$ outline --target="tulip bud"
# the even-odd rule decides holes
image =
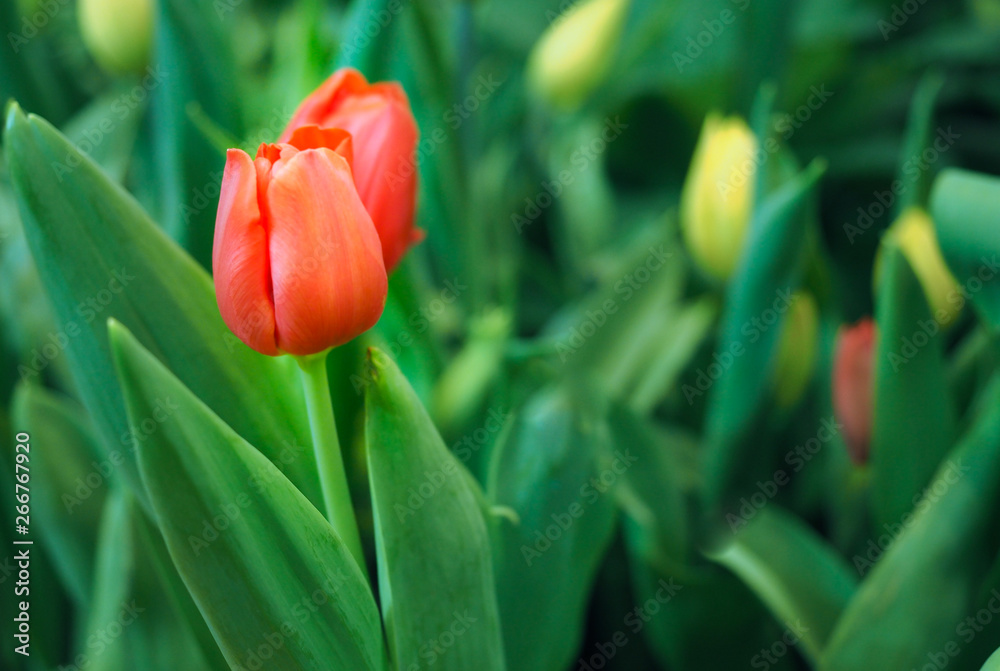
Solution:
[[[794,295],[781,332],[778,349],[778,358],[775,372],[776,388],[776,401],[780,407],[791,407],[799,400],[812,377],[815,365],[818,328],[818,312],[816,304],[810,293],[799,292]]]
[[[255,161],[239,149],[229,149],[222,184],[214,241],[213,268],[218,305],[225,323],[245,344],[264,354],[311,355],[345,343],[373,326],[382,314],[387,294],[387,278],[382,259],[381,247],[374,225],[357,192],[351,169],[351,137],[345,130],[304,127],[294,132],[285,144],[261,144]]]
[[[757,139],[743,120],[737,117],[725,119],[711,114],[706,120],[692,160],[681,196],[680,211],[681,230],[687,247],[695,263],[709,276],[722,280],[727,279],[735,269],[741,256],[753,206],[753,180],[743,172],[743,164],[755,156],[758,148]]]
[[[148,62],[152,45],[154,0],[79,0],[78,15],[83,40],[92,56],[102,68],[115,75],[140,71]]]
[[[959,313],[964,302],[953,302],[950,298],[958,295],[958,285],[946,264],[938,243],[933,223],[926,211],[918,207],[913,207],[904,211],[888,231],[891,238],[900,248],[921,284],[934,317],[942,325],[950,324]],[[880,264],[877,262],[876,274]]]
[[[838,334],[833,365],[833,384],[832,397],[834,413],[838,422],[844,426],[843,435],[852,461],[857,465],[864,465],[868,459],[872,426],[873,364],[876,330],[874,321],[867,317],[851,327],[841,329]]]
[[[301,126],[313,125],[323,128],[341,128],[351,133],[354,155],[353,170],[358,192],[373,221],[381,243],[386,270],[392,272],[409,247],[423,239],[423,233],[414,227],[417,186],[416,148],[418,139],[418,130],[405,92],[399,84],[387,82],[369,84],[361,73],[351,68],[344,68],[339,70],[304,100],[294,114],[279,141],[284,143]]]
[[[533,90],[552,105],[565,109],[574,109],[580,105],[606,77],[619,42],[629,7],[629,0],[579,0],[547,29],[536,44],[529,58],[528,71],[529,83]]]

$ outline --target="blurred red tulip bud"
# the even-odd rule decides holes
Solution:
[[[863,465],[868,461],[872,424],[873,362],[876,328],[873,320],[866,317],[851,327],[843,328],[838,335],[833,370],[833,405],[837,420],[844,425],[844,436],[851,459],[857,465]]]
[[[360,199],[351,171],[351,137],[345,130],[300,127],[282,144],[261,144],[255,160],[239,149],[229,149],[223,178],[214,240],[213,269],[218,304],[225,323],[245,344],[264,354],[310,355],[347,342],[373,326],[382,314],[387,294],[387,280],[379,239],[371,218]]]
[[[353,171],[358,192],[373,221],[381,241],[386,270],[391,272],[408,249],[422,238],[422,232],[414,227],[417,186],[416,149],[418,139],[418,130],[405,92],[398,83],[386,82],[369,84],[361,73],[351,68],[344,68],[339,70],[302,102],[278,142],[287,142],[296,129],[305,125],[344,129],[351,134],[354,153]]]

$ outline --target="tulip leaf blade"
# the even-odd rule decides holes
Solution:
[[[841,614],[855,591],[858,580],[850,566],[817,534],[797,518],[779,509],[773,504],[761,511],[727,542],[709,551],[707,556],[735,573],[769,608],[778,620],[801,639],[804,651],[813,661],[819,657]]]
[[[545,388],[531,397],[496,446],[490,468],[489,495],[493,504],[511,509],[517,519],[499,519],[495,537],[496,582],[507,660],[511,668],[528,671],[568,668],[581,645],[589,598],[602,560],[612,540],[616,524],[614,491],[592,483],[605,472],[616,480],[621,476],[611,470],[613,458],[608,428],[592,404],[576,397],[566,385]],[[625,473],[632,464],[615,463]]]
[[[969,299],[978,312],[993,331],[1000,330],[1000,284],[995,280],[1000,270],[1000,234],[997,230],[995,212],[1000,200],[1000,178],[958,169],[945,169],[937,179],[932,190],[930,208],[941,250],[949,267],[958,279],[965,278],[967,282],[960,282],[960,296],[955,296],[954,301],[962,303]]]
[[[943,329],[932,317],[922,286],[901,250],[890,241],[883,249],[876,303],[876,322],[878,326],[873,365],[873,409],[871,463],[871,499],[874,518],[877,525],[896,523],[913,508],[922,488],[928,483],[952,444],[955,434],[955,418],[948,387],[943,356],[944,338]]]
[[[806,201],[826,167],[818,161],[769,194],[754,211],[741,260],[729,285],[716,353],[728,365],[711,385],[706,420],[705,499],[709,508],[718,510],[734,497],[735,490],[759,471],[761,458],[755,438],[763,406],[771,396],[769,390],[783,319],[764,321],[772,312],[779,317],[788,310],[799,283],[806,232],[802,217]]]
[[[373,503],[379,581],[383,614],[396,671],[420,668],[431,649],[436,667],[449,671],[504,671],[505,666],[483,494],[469,472],[447,448],[421,402],[394,362],[378,349],[369,349],[369,383],[366,389],[366,442]]]
[[[167,419],[138,448],[140,470],[169,553],[230,665],[251,666],[258,647],[267,644],[273,652],[268,665],[318,671],[332,667],[384,671],[387,663],[378,613],[370,588],[347,548],[320,513],[277,468],[202,403],[122,326],[112,321],[109,332],[130,418],[151,416],[160,397],[176,398],[177,417]]]

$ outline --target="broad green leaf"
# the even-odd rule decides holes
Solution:
[[[241,344],[223,323],[215,301],[210,277],[152,223],[139,205],[44,120],[24,115],[15,105],[8,115],[4,142],[13,182],[19,197],[25,235],[56,316],[55,358],[67,357],[81,398],[109,455],[123,454],[122,471],[142,502],[145,497],[138,479],[132,441],[142,442],[160,426],[155,417],[144,416],[129,424],[108,345],[106,322],[110,316],[123,323],[195,393],[237,431],[287,472],[291,480],[313,501],[320,500],[318,479],[310,449],[307,417],[294,363],[288,357],[272,358],[260,355]],[[53,176],[51,165],[70,154],[80,164],[60,182]],[[161,398],[157,415],[170,414],[171,398]],[[35,377],[38,371],[27,361],[20,370],[25,377]],[[39,366],[50,365],[47,356]]]
[[[371,383],[366,390],[366,442],[374,513],[380,594],[389,643],[397,671],[407,671],[429,665],[446,670],[504,671],[505,667],[483,497],[471,475],[446,446],[422,404],[393,361],[380,350],[369,349]]]
[[[581,644],[589,600],[600,563],[612,539],[616,521],[615,496],[624,475],[644,465],[633,465],[636,451],[622,444],[620,458],[611,449],[607,425],[594,405],[577,398],[568,387],[550,387],[531,397],[494,453],[489,476],[490,501],[513,510],[517,518],[500,520],[495,539],[496,586],[502,619],[505,650],[510,668],[522,671],[543,671],[567,668]]]
[[[1000,649],[991,656],[981,668],[981,671],[1000,671]]]
[[[122,326],[112,321],[109,331],[130,418],[149,417],[161,397],[176,398],[177,411],[138,447],[140,468],[152,507],[172,559],[230,665],[254,666],[262,657],[268,667],[319,671],[332,668],[384,671],[386,660],[381,626],[372,593],[346,547],[320,513],[279,470],[202,403]]]
[[[707,556],[734,572],[769,608],[778,620],[788,627],[800,626],[803,650],[813,661],[819,657],[843,610],[853,594],[857,584],[857,576],[839,554],[811,529],[795,517],[782,511],[773,504],[761,511],[730,539],[707,552]]]
[[[810,167],[768,195],[755,209],[740,263],[729,284],[716,353],[721,372],[711,387],[706,420],[705,497],[709,509],[717,509],[734,497],[741,483],[751,482],[761,464],[758,424],[762,410],[768,402],[771,373],[784,315],[799,283],[806,232],[803,220],[804,205],[824,169],[823,163],[814,162]]]
[[[932,316],[921,285],[902,252],[892,244],[884,243],[876,301],[876,319],[878,334],[875,347],[871,468],[871,497],[874,520],[877,525],[896,523],[913,508],[923,487],[927,484],[952,445],[955,435],[955,419],[943,359],[944,337],[941,327]]]
[[[941,173],[932,190],[930,210],[943,254],[951,271],[959,281],[961,295],[954,297],[955,302],[963,303],[969,298],[984,320],[995,330],[1000,328],[1000,282],[995,281],[1000,269],[1000,230],[997,226],[996,210],[1000,202],[1000,178],[988,175],[949,168]]]
[[[236,71],[226,21],[233,21],[233,11],[242,11],[235,1],[206,2],[201,0],[159,0],[157,9],[154,57],[145,86],[152,93],[152,129],[161,205],[160,225],[205,267],[210,266],[216,203],[210,196],[218,192],[225,160],[191,120],[187,106],[196,103],[203,114],[234,136],[240,137],[242,133]]]
[[[21,384],[15,393],[12,412],[15,426],[29,433],[36,448],[30,453],[31,493],[32,516],[36,518],[38,532],[50,553],[55,567],[64,585],[78,605],[82,606],[90,601],[97,527],[109,478],[113,476],[117,466],[109,461],[99,461],[100,449],[96,444],[88,420],[79,408],[69,401],[36,385]]]
[[[895,539],[882,557],[856,556],[854,562],[857,568],[867,568],[874,559],[878,560],[849,603],[828,644],[819,666],[824,671],[845,671],[868,667],[876,659],[881,669],[905,669],[925,664],[927,652],[940,649],[955,636],[956,628],[973,610],[978,590],[998,550],[996,512],[1000,502],[1000,378],[995,378],[980,400],[978,416],[941,467],[915,509],[883,529]]]

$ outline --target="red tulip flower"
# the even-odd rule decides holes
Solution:
[[[214,241],[213,266],[218,305],[225,323],[246,345],[269,356],[288,353],[301,356],[321,352],[346,342],[375,325],[383,310],[387,294],[387,278],[378,235],[355,185],[351,167],[351,137],[345,130],[301,127],[279,144],[261,144],[255,160],[239,149],[229,149],[222,184]]]
[[[859,466],[868,460],[872,427],[873,362],[876,333],[875,323],[869,318],[841,331],[838,335],[833,372],[833,404],[836,417],[844,426],[844,436],[852,461]]]
[[[417,181],[415,161],[418,131],[406,94],[399,84],[386,82],[369,84],[361,73],[351,68],[344,68],[337,71],[300,105],[279,141],[286,143],[299,126],[313,125],[323,128],[341,128],[351,133],[354,156],[353,169],[358,192],[373,221],[381,241],[386,270],[391,272],[408,249],[422,238],[422,232],[414,227]]]

